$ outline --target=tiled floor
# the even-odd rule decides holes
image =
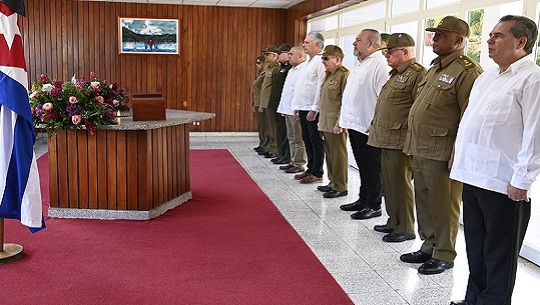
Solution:
[[[258,143],[254,134],[202,134],[192,133],[190,140],[192,149],[228,149],[236,158],[310,247],[355,303],[364,305],[449,304],[450,300],[463,299],[468,273],[462,229],[459,233],[457,247],[458,255],[454,268],[440,275],[423,276],[416,273],[418,265],[399,262],[399,255],[406,252],[418,250],[422,241],[418,240],[394,244],[381,242],[383,234],[371,230],[375,224],[381,224],[386,220],[385,216],[374,219],[360,221],[351,219],[348,212],[343,212],[338,208],[340,204],[352,202],[357,199],[356,195],[360,182],[358,172],[351,168],[349,172],[349,196],[333,199],[323,199],[321,192],[316,190],[316,185],[302,185],[292,178],[292,174],[285,174],[268,160],[257,155],[252,149]],[[525,260],[520,260],[513,301],[514,305],[536,304],[538,297],[538,287],[540,287],[540,267]]]
[[[322,193],[316,190],[316,185],[302,185],[292,178],[293,174],[285,174],[267,159],[257,155],[252,149],[258,142],[254,134],[192,133],[190,139],[191,149],[228,149],[242,165],[295,229],[356,304],[369,305],[407,305],[426,304],[430,305],[449,304],[450,300],[463,299],[468,271],[462,229],[459,233],[457,247],[458,255],[454,268],[440,275],[424,276],[417,273],[418,265],[399,262],[399,255],[406,252],[418,250],[422,241],[418,240],[395,244],[381,242],[383,234],[371,230],[375,224],[382,224],[387,216],[361,221],[351,219],[348,212],[340,211],[339,205],[357,200],[356,194],[360,183],[358,172],[352,167],[349,171],[349,196],[333,199],[322,199]],[[518,305],[536,304],[540,285],[540,267],[525,260],[520,260],[513,304]],[[38,157],[47,151],[46,144],[47,134],[39,134],[36,141],[35,152]]]

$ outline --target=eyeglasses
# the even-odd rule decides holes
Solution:
[[[397,51],[402,51],[405,49],[401,48],[397,48],[399,49],[387,49],[386,54],[391,55],[395,55],[393,54],[397,53]]]
[[[260,62],[256,62],[256,65],[260,65],[262,63]]]

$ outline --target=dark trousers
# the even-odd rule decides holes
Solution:
[[[288,162],[290,161],[290,155],[289,142],[287,136],[287,130],[286,126],[285,117],[280,113],[276,113],[276,138],[278,147],[279,155],[283,158]]]
[[[351,129],[349,129],[349,136],[353,152],[359,171],[361,182],[359,196],[360,203],[365,204],[369,207],[376,210],[381,209],[382,195],[382,185],[383,187],[381,168],[381,149],[366,144],[369,136]]]
[[[305,144],[305,147],[308,158],[307,168],[306,172],[307,172],[317,177],[323,177],[324,149],[324,141],[321,133],[318,129],[318,122],[319,116],[317,115],[314,121],[307,121],[307,115],[309,111],[299,111],[299,117],[302,129],[302,137]]]
[[[465,300],[476,305],[510,305],[516,277],[517,265],[519,254],[528,225],[531,212],[531,202],[516,202],[510,199],[507,195],[464,184],[463,193],[463,213],[465,240],[470,273]]]

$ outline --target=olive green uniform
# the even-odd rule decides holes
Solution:
[[[369,145],[381,148],[381,165],[383,180],[385,204],[389,218],[386,225],[392,229],[395,234],[414,234],[414,197],[412,185],[413,169],[412,156],[404,154],[402,150],[407,133],[409,111],[413,103],[418,90],[418,84],[426,77],[426,69],[412,58],[391,71],[391,77],[382,89],[375,109],[375,113],[368,141]]]
[[[347,191],[348,175],[348,160],[346,144],[347,142],[347,134],[345,130],[339,134],[333,134],[333,128],[339,126],[339,119],[342,102],[342,97],[349,71],[346,67],[340,65],[326,72],[326,76],[321,88],[318,130],[324,133],[325,141],[325,148],[328,177],[330,181],[329,186],[333,189],[340,192]]]
[[[258,132],[259,138],[259,146],[266,150],[268,149],[269,140],[268,135],[267,125],[265,117],[263,113],[258,112],[258,108],[260,107],[260,100],[261,88],[265,73],[264,69],[261,70],[252,84],[252,98],[253,100],[252,105],[255,110],[256,116],[257,121],[259,126]]]
[[[267,125],[268,135],[269,139],[268,152],[274,155],[278,155],[277,133],[276,128],[276,111],[268,107],[270,99],[271,91],[272,84],[275,77],[279,71],[281,67],[280,61],[276,59],[274,62],[270,63],[266,69],[265,68],[264,76],[261,87],[260,99],[260,103],[259,107],[264,109],[264,113]]]
[[[460,119],[468,103],[469,94],[475,80],[482,71],[481,67],[471,59],[463,54],[463,50],[459,50],[442,59],[439,57],[434,60],[434,65],[429,69],[426,79],[420,83],[419,93],[410,111],[408,123],[409,127],[403,151],[414,156],[413,162],[415,195],[416,200],[419,234],[424,242],[420,250],[431,255],[436,259],[447,262],[453,262],[456,255],[455,244],[459,223],[459,218],[462,188],[462,184],[449,178],[449,172],[448,165],[453,153],[454,144]]]

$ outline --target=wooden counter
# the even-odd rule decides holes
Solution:
[[[154,218],[192,198],[190,187],[189,164],[189,123],[215,118],[216,114],[175,110],[167,110],[166,121],[134,121],[129,117],[118,118],[119,125],[111,125],[92,136],[85,130],[63,130],[48,140],[49,163],[50,217],[69,218],[128,219],[140,220]]]

